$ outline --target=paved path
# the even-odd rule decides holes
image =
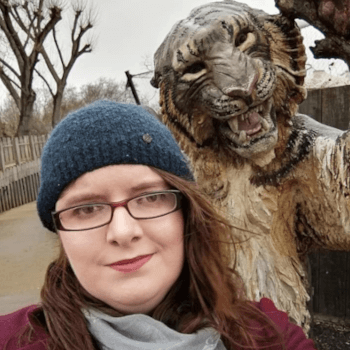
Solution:
[[[56,235],[43,227],[37,215],[36,208],[36,202],[33,202],[0,214],[0,315],[6,314],[28,305],[39,301],[40,291],[44,281],[45,272],[48,265],[58,254],[58,240]]]

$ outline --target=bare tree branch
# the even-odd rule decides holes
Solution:
[[[55,94],[54,93],[51,88],[51,87],[46,78],[35,68],[35,71],[42,80],[43,80],[47,87],[52,97],[54,97]]]
[[[16,5],[14,8],[13,6],[13,11],[11,11],[11,15],[12,15],[16,22],[20,27],[23,31],[23,32],[27,34],[28,38],[34,40],[34,36],[32,35],[30,31],[30,27],[28,28],[24,23],[22,20],[20,15],[18,11],[18,7]]]
[[[23,31],[23,32],[27,34],[27,38],[24,43],[23,46],[24,50],[25,50],[30,40],[34,41],[35,39],[33,35],[31,33],[32,26],[30,25],[27,27],[22,20],[18,11],[18,6],[14,6],[13,8],[13,12],[11,13],[16,22]],[[28,4],[26,1],[23,6],[26,5],[28,10]]]
[[[28,3],[26,0],[23,5],[23,9],[24,9],[29,20],[31,25],[31,29],[32,28],[32,24],[34,24],[35,17],[32,14],[29,10]],[[35,31],[34,33],[36,34]]]
[[[50,8],[50,19],[49,21],[41,31],[39,35],[37,36],[37,40],[39,44],[42,44],[46,37],[49,33],[54,27],[61,19],[61,13],[62,9],[55,6]]]
[[[91,44],[86,44],[81,50],[77,52],[77,56],[79,56],[85,53],[88,53],[92,52]]]
[[[41,23],[43,19],[43,8],[44,0],[40,0],[38,7],[35,14],[35,18],[37,23],[36,24],[36,29],[38,33],[41,31]]]
[[[71,35],[71,41],[74,42],[75,38],[74,39],[76,30],[78,23],[79,17],[80,17],[82,12],[80,11],[82,10],[78,10],[76,11],[75,12],[75,16],[72,30]]]
[[[53,126],[59,121],[60,115],[57,104],[61,103],[63,96],[63,90],[67,80],[68,76],[74,65],[76,61],[82,54],[91,52],[92,50],[91,43],[86,43],[81,49],[82,40],[84,36],[93,26],[91,18],[88,15],[85,25],[82,22],[83,11],[87,9],[82,2],[74,2],[72,6],[75,12],[73,24],[71,32],[71,39],[72,45],[70,58],[67,64],[64,64],[60,48],[57,42],[56,47],[60,55],[61,63],[62,63],[63,73],[57,86],[57,90],[54,102],[53,122]]]
[[[58,41],[56,35],[56,31],[54,27],[53,29],[53,37],[55,44],[60,60],[63,67],[65,67],[64,59],[63,58],[60,47],[59,46]]]
[[[20,81],[20,76],[6,61],[1,58],[0,57],[0,62],[10,70],[11,70],[11,71]]]
[[[41,47],[40,52],[43,57],[47,67],[48,68],[56,83],[57,83],[61,80],[60,79],[46,51],[44,47]]]
[[[20,100],[20,96],[18,94],[16,90],[13,86],[11,79],[5,74],[4,73],[2,67],[0,67],[0,78],[3,83],[13,98],[19,110],[20,108],[20,104],[21,104]]]
[[[316,58],[338,58],[344,60],[350,68],[350,16],[348,13],[347,5],[344,0],[330,0],[326,1],[316,0],[275,0],[276,5],[284,16],[294,19],[297,18],[303,19],[313,26],[318,29],[324,34],[326,38],[315,42],[315,47],[310,48]]]
[[[13,26],[10,14],[10,9],[2,2],[0,2],[0,10],[2,14],[2,18],[0,15],[0,28],[4,33],[15,56],[17,60],[20,71],[23,69],[24,61],[26,59],[26,55],[24,50],[20,39],[16,31]]]
[[[37,34],[37,33],[36,29],[34,25],[35,17],[30,11],[28,5],[28,1],[25,1],[23,5],[22,6],[24,10],[29,21],[28,28],[29,32],[31,32],[33,31],[35,37]],[[25,46],[28,44],[26,43],[23,45]],[[29,37],[27,38],[29,39]],[[29,42],[29,40],[27,41]]]
[[[14,85],[19,89],[21,89],[20,85],[18,84],[12,79],[8,76],[6,76],[9,82],[10,82]]]

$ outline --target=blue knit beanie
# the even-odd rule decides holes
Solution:
[[[50,230],[55,232],[51,214],[61,193],[68,184],[86,172],[109,165],[118,164],[141,164],[155,167],[189,180],[194,180],[187,161],[168,129],[153,116],[140,106],[117,103],[110,101],[98,101],[88,106],[71,113],[54,128],[43,150],[41,170],[41,183],[37,203],[38,212],[43,225]]]

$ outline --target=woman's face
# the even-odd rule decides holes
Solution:
[[[110,224],[96,229],[81,231],[58,231],[63,247],[76,276],[83,287],[93,296],[105,302],[115,309],[125,314],[136,313],[149,313],[160,303],[180,275],[184,261],[184,222],[181,210],[156,218],[144,220],[137,220],[131,217],[125,207],[119,207],[114,209],[113,219]],[[82,175],[63,192],[56,204],[56,211],[82,204],[105,202],[118,202],[144,193],[170,189],[169,185],[155,172],[149,166],[137,165],[111,165]],[[138,262],[130,265],[121,264],[111,267],[114,263],[136,258],[146,256]]]

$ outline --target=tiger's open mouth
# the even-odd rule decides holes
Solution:
[[[247,112],[233,117],[229,119],[222,125],[221,130],[226,139],[229,139],[233,144],[233,146],[247,146],[252,143],[265,136],[276,128],[271,117],[272,99],[271,97],[270,99],[259,105],[253,108]]]

